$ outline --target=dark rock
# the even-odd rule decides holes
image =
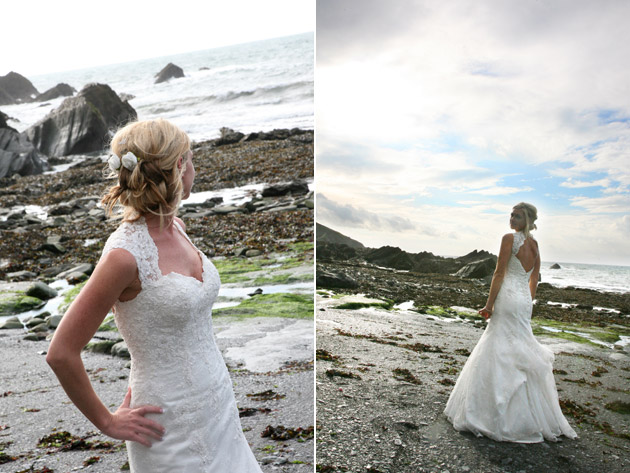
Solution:
[[[67,251],[66,250],[64,246],[57,242],[47,242],[42,245],[41,245],[39,249],[52,252],[52,253],[57,254],[63,254]]]
[[[21,270],[23,271],[11,272],[13,273],[7,273],[6,276],[8,279],[22,281],[33,279],[33,278],[37,277],[37,274],[33,272],[25,270]]]
[[[38,96],[35,100],[41,102],[51,100],[60,97],[71,97],[76,93],[76,89],[65,83],[59,83]]]
[[[316,251],[317,249],[317,258],[323,260],[327,260],[342,261],[351,259],[357,256],[356,248],[351,247],[344,244],[336,243],[331,243],[324,241],[317,240]]]
[[[404,251],[397,247],[385,246],[380,248],[368,251],[365,256],[365,260],[375,265],[393,268],[401,270],[410,270],[414,268],[415,263],[411,254]]]
[[[27,138],[10,127],[0,127],[0,178],[5,177],[9,177],[18,174],[22,176],[38,174],[48,169],[47,157],[40,153]]]
[[[551,268],[548,269],[561,269],[561,266],[557,263],[556,263],[549,267]]]
[[[57,291],[46,284],[40,281],[36,281],[26,290],[26,295],[38,298],[44,300],[50,299],[57,296]]]
[[[260,288],[255,289],[252,293],[248,293],[248,296],[252,297],[256,295],[259,295],[263,293],[263,290]]]
[[[460,277],[467,278],[473,278],[480,279],[492,275],[496,267],[496,259],[493,257],[489,257],[482,260],[470,263],[461,268],[455,275]]]
[[[300,195],[309,193],[308,184],[304,181],[294,181],[287,183],[275,184],[267,186],[263,189],[262,194],[263,197],[272,197],[288,195],[288,194],[295,195]]]
[[[136,111],[126,102],[121,101],[117,94],[106,84],[88,84],[76,96],[65,99],[61,106],[51,112],[43,119],[28,129],[23,133],[39,150],[48,155],[54,157],[100,151],[105,148],[111,130],[119,127],[127,122],[137,118]]]
[[[316,284],[318,287],[333,288],[346,288],[350,289],[358,287],[357,281],[352,278],[341,271],[337,272],[317,271]]]
[[[235,131],[229,128],[224,127],[219,130],[220,132],[220,136],[215,142],[216,145],[224,145],[237,143],[246,136],[243,133]]]
[[[156,77],[155,84],[170,80],[172,78],[179,78],[184,77],[184,73],[182,69],[178,66],[171,63],[169,63],[158,73],[154,76]]]
[[[10,72],[6,75],[0,77],[0,105],[12,104],[24,102],[30,102],[40,94],[28,79],[21,75],[15,72]]]
[[[0,111],[0,128],[6,128],[8,127],[7,122],[10,118],[9,116]]]

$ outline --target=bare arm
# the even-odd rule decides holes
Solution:
[[[541,260],[539,250],[538,252],[533,270],[530,276],[529,284],[532,301],[535,297],[535,296],[539,279]]]
[[[145,413],[161,411],[159,407],[145,406],[135,409],[129,409],[131,396],[129,391],[120,408],[113,415],[100,400],[92,387],[81,358],[81,350],[90,340],[121,293],[137,279],[137,269],[134,257],[124,250],[114,250],[109,252],[96,267],[91,277],[64,316],[51,342],[46,359],[58,378],[67,395],[82,413],[102,432],[114,438],[137,441],[150,447],[149,437],[160,439],[164,429],[154,421],[144,418]]]
[[[494,307],[494,303],[501,287],[504,279],[508,261],[510,257],[514,238],[513,234],[507,234],[503,236],[495,270],[492,279],[488,298],[485,307],[480,310],[479,313],[486,318],[490,317]]]

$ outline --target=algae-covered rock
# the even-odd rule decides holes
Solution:
[[[0,329],[12,329],[23,328],[23,325],[21,321],[20,321],[18,317],[11,317],[2,322],[0,322]]]
[[[39,281],[35,281],[26,291],[26,295],[44,300],[50,299],[57,296],[57,291],[53,288],[44,283]]]
[[[39,298],[28,296],[23,292],[5,292],[0,294],[0,315],[11,315],[39,308],[46,303]]]
[[[89,342],[84,348],[85,351],[96,353],[102,353],[107,354],[111,353],[111,350],[114,345],[120,341],[118,340],[98,340],[100,341]]]

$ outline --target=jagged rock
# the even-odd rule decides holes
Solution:
[[[549,267],[551,268],[548,269],[561,269],[561,266],[557,263],[556,263]]]
[[[37,277],[37,274],[33,272],[25,270],[21,270],[23,271],[11,272],[13,273],[7,273],[6,276],[9,279],[21,281],[33,279],[33,278]]]
[[[43,119],[29,128],[23,133],[34,145],[38,149],[49,156],[56,157],[104,150],[111,129],[115,129],[129,121],[137,118],[136,111],[126,102],[121,101],[117,94],[106,84],[88,84],[74,97],[66,98],[61,106],[51,112]]]
[[[47,157],[40,153],[28,139],[11,127],[6,126],[6,120],[0,119],[4,123],[4,127],[0,125],[0,178],[12,176],[18,174],[22,176],[38,174],[49,168],[47,161]]]
[[[37,96],[36,101],[42,102],[51,100],[60,97],[71,97],[77,90],[65,83],[60,83],[55,86],[49,89],[43,93]]]
[[[0,128],[6,128],[8,127],[7,122],[10,118],[9,116],[0,111]]]
[[[57,296],[57,291],[46,284],[40,281],[36,281],[26,290],[26,295],[44,300],[50,299]]]
[[[184,77],[184,73],[182,69],[178,66],[171,63],[169,63],[158,73],[154,76],[156,77],[155,84],[170,80],[172,78],[179,78]]]
[[[15,72],[11,71],[6,75],[0,77],[0,105],[4,105],[25,102],[30,102],[39,95],[39,92],[27,78]]]
[[[486,277],[492,275],[496,267],[496,260],[493,256],[479,261],[469,263],[460,269],[455,275],[461,277],[466,278],[470,278],[481,279]]]
[[[354,288],[358,287],[358,282],[346,274],[342,272],[337,272],[317,271],[316,284],[319,287],[332,288],[330,287],[339,288]]]
[[[294,181],[287,183],[275,184],[267,186],[263,189],[262,194],[263,197],[272,197],[281,196],[289,194],[294,195],[300,195],[309,193],[308,184],[304,181]]]
[[[230,144],[237,143],[246,136],[243,133],[235,131],[229,128],[224,127],[219,130],[220,132],[220,136],[215,142],[216,145],[225,145]]]

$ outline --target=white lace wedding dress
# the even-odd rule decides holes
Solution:
[[[164,426],[166,431],[162,441],[155,441],[150,449],[136,442],[127,442],[130,470],[137,473],[172,473],[176,472],[197,473],[255,473],[261,470],[243,434],[228,371],[213,336],[211,309],[220,287],[219,275],[213,264],[199,251],[203,264],[202,281],[173,272],[163,276],[158,265],[158,251],[143,220],[132,223],[123,223],[109,238],[103,250],[103,255],[115,248],[122,248],[133,255],[137,264],[142,290],[133,300],[115,303],[115,321],[128,346],[131,356],[131,370],[129,382],[132,392],[132,407],[147,404],[163,407],[165,413],[147,415]],[[176,227],[188,238],[176,222]]]
[[[445,408],[445,413],[456,429],[469,431],[479,436],[484,435],[495,440],[528,443],[540,442],[545,439],[556,440],[561,434],[573,439],[578,437],[561,412],[552,367],[554,356],[552,351],[538,343],[531,330],[532,301],[528,283],[532,270],[526,272],[516,254],[525,241],[525,235],[516,231],[511,254],[504,279],[494,305],[494,311],[482,336],[464,366]]]

